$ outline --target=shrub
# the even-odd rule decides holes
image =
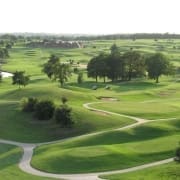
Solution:
[[[66,103],[68,100],[64,95],[61,99],[62,103],[65,104],[66,104]]]
[[[62,127],[71,127],[73,123],[71,112],[73,112],[71,111],[73,110],[66,105],[64,105],[60,106],[58,109],[57,107],[54,113],[54,118],[58,124],[59,123]]]
[[[48,100],[44,100],[39,102],[38,102],[35,107],[35,117],[40,120],[48,120],[52,118],[53,117],[54,109],[55,109],[54,104],[52,101]]]
[[[176,161],[180,161],[180,145],[176,150],[175,156],[176,155],[175,159]]]
[[[78,74],[77,80],[78,84],[81,84],[83,81],[83,74],[84,73],[80,72]]]
[[[33,98],[31,97],[27,99],[22,99],[21,106],[22,106],[22,110],[26,112],[34,112],[35,108],[36,105],[38,101],[37,98]]]

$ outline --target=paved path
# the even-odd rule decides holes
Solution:
[[[85,137],[87,136],[91,136],[103,133],[109,131],[99,131],[101,132],[92,133],[75,137],[69,138],[64,139],[56,141],[41,143],[32,144],[28,143],[23,143],[12,141],[11,141],[0,139],[0,143],[9,144],[18,146],[22,148],[24,152],[20,162],[19,163],[19,168],[25,172],[31,174],[44,177],[48,177],[60,179],[75,180],[99,180],[101,179],[97,177],[100,175],[105,175],[110,174],[123,173],[130,172],[146,168],[163,164],[168,163],[173,161],[173,158],[168,159],[142,165],[130,168],[105,172],[90,173],[78,174],[56,174],[43,172],[39,170],[33,168],[30,164],[32,157],[34,148],[38,146],[48,144],[52,144],[65,141],[69,139],[75,139]],[[122,130],[135,127],[136,126],[146,123],[153,122],[151,121],[172,120],[177,118],[164,119],[154,120],[148,120],[132,116],[130,116],[126,115],[103,110],[90,107],[90,105],[99,103],[101,102],[95,102],[91,103],[87,103],[82,106],[92,111],[97,111],[113,115],[124,117],[135,120],[136,122],[130,125],[125,126],[125,127],[114,129],[115,130]]]

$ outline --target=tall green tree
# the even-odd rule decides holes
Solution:
[[[61,86],[62,87],[67,80],[68,82],[68,79],[71,75],[71,71],[70,64],[65,63],[61,63],[59,59],[60,58],[54,55],[51,55],[47,63],[44,64],[43,67],[42,71],[46,74],[47,74],[47,75],[50,79],[57,80],[60,82]]]
[[[91,59],[88,64],[87,69],[88,73],[88,77],[91,77],[96,79],[96,83],[98,81],[98,77],[101,78],[105,79],[104,80],[104,82],[105,82],[107,74],[108,69],[107,62],[107,56],[105,54],[101,53],[99,55]]]
[[[147,70],[149,78],[157,80],[156,81],[157,84],[159,81],[159,77],[162,75],[166,75],[171,74],[173,73],[173,69],[174,69],[172,64],[170,63],[168,59],[164,54],[160,53],[156,53],[146,59],[146,62]]]
[[[96,79],[96,82],[98,82],[98,63],[97,65],[98,61],[97,63],[97,57],[95,57],[91,59],[88,63],[87,67],[88,77],[91,77]]]
[[[117,80],[121,77],[122,79],[124,72],[124,62],[116,44],[113,44],[110,49],[111,53],[110,54],[107,58],[107,65],[108,69],[107,73],[107,77],[113,81],[113,82]]]
[[[126,52],[123,56],[123,58],[125,62],[126,75],[129,81],[134,77],[138,75],[141,75],[145,73],[145,61],[143,57],[139,52],[133,51],[130,51]]]
[[[60,58],[55,55],[51,55],[47,63],[44,64],[43,67],[42,71],[51,79],[53,78],[54,72],[55,67],[59,64],[60,60],[58,59]]]
[[[15,85],[17,84],[17,86],[18,84],[20,89],[20,86],[24,86],[24,87],[28,84],[30,79],[28,75],[27,77],[25,74],[25,71],[17,71],[13,74],[12,79],[12,84]]]
[[[65,82],[67,82],[69,78],[71,75],[72,70],[71,69],[70,64],[62,63],[60,63],[60,62],[56,64],[54,71],[54,79],[59,81],[62,88],[64,86]]]

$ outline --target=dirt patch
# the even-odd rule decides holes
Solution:
[[[119,100],[113,97],[104,97],[100,96],[100,97],[97,98],[104,101],[117,101]]]
[[[86,69],[87,68],[87,64],[79,64],[79,67],[83,69]]]
[[[176,89],[169,89],[165,91],[160,91],[158,94],[158,95],[163,96],[169,96],[175,93],[176,93]]]
[[[94,111],[96,114],[104,116],[109,116],[109,114],[104,112],[98,111]]]

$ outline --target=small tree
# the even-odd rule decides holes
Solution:
[[[45,100],[38,102],[35,107],[35,117],[40,120],[48,120],[52,118],[53,116],[54,111],[55,107],[53,102],[49,100]]]
[[[179,145],[176,150],[175,155],[176,155],[175,160],[180,162],[180,142]]]
[[[61,105],[58,109],[57,107],[54,114],[54,118],[58,124],[59,123],[62,127],[71,127],[73,123],[72,114],[71,115],[72,109],[70,108],[66,105]]]
[[[29,76],[25,76],[24,74],[26,73],[23,71],[16,71],[12,77],[12,84],[15,85],[15,84],[19,85],[19,89],[21,85],[25,87],[29,82],[30,78],[29,80]]]
[[[174,69],[172,64],[168,61],[167,57],[161,53],[157,53],[147,58],[146,61],[147,70],[149,78],[157,80],[156,81],[157,84],[159,82],[159,78],[161,75],[165,75],[172,74],[173,69]]]
[[[26,112],[34,112],[35,110],[36,105],[38,102],[37,98],[33,98],[31,97],[27,99],[22,99],[21,106],[22,106],[22,110]]]
[[[77,80],[78,84],[81,84],[83,81],[83,72],[79,72],[78,75]]]
[[[43,67],[42,71],[46,74],[47,74],[47,75],[50,79],[57,80],[60,82],[61,86],[62,87],[67,80],[68,82],[68,78],[71,76],[71,71],[70,64],[62,63],[60,61],[58,57],[54,55],[51,55],[47,63],[44,64]]]
[[[65,104],[66,104],[66,103],[68,100],[64,95],[61,99],[62,103]]]

